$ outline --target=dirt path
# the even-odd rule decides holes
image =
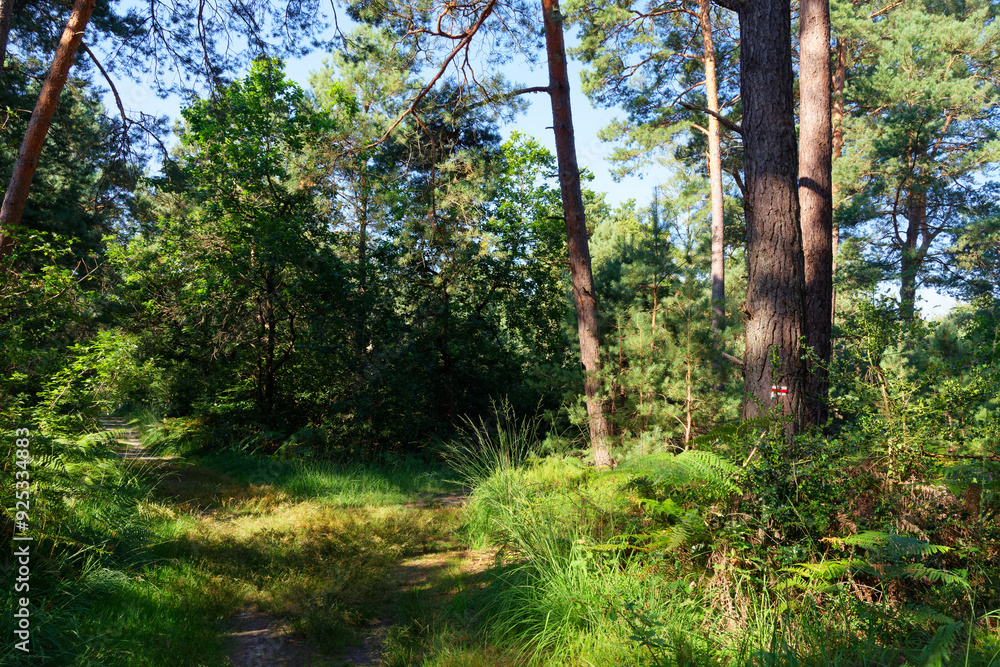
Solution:
[[[399,602],[398,597],[409,595],[424,610],[442,609],[459,584],[463,585],[481,575],[493,561],[496,552],[492,549],[476,551],[464,549],[422,553],[405,559],[398,564],[394,573],[395,585],[398,595],[394,602]],[[387,613],[368,627],[361,643],[346,649],[342,658],[345,666],[364,667],[382,664],[385,642],[394,625],[404,623],[408,619],[393,616],[400,611],[387,608]],[[464,496],[460,502],[466,502]]]
[[[308,645],[304,640],[293,633],[279,620],[252,607],[248,607],[233,615],[227,637],[230,646],[229,659],[232,667],[317,667],[321,665],[343,664],[323,657]]]
[[[176,457],[171,456],[161,457],[153,456],[141,443],[137,432],[120,418],[106,417],[99,421],[105,431],[111,433],[111,438],[116,447],[117,454],[128,461],[144,463],[156,462],[169,460]]]
[[[370,667],[383,664],[391,636],[419,615],[436,613],[463,584],[465,574],[483,570],[488,557],[451,546],[427,544],[426,550],[403,559],[390,570],[387,580],[392,582],[381,606],[367,626],[358,629],[358,643],[333,654],[325,654],[292,630],[287,619],[261,610],[251,601],[231,616],[221,632],[226,644],[226,664],[233,667]],[[174,456],[153,456],[141,443],[135,431],[121,419],[105,418],[100,423],[111,435],[118,453],[126,461],[145,467],[158,478],[157,494],[167,499],[171,507],[205,521],[227,522],[232,508],[252,505],[259,494],[262,506],[271,501],[277,492],[269,486],[245,486],[212,469],[189,465]],[[435,494],[419,497],[401,506],[404,511],[424,513],[433,520],[450,522],[452,518],[438,515],[454,514],[454,508],[468,501],[465,495]]]
[[[340,661],[335,663],[324,657],[294,633],[280,620],[250,605],[232,616],[225,632],[229,654],[229,664],[233,667],[319,667],[327,665],[343,665]],[[162,476],[159,485],[170,491],[179,480],[182,486],[185,478],[198,477],[198,473],[206,473],[206,481],[214,481],[215,475],[210,471],[197,468],[177,469],[174,463],[176,456],[154,456],[142,444],[136,431],[120,418],[108,417],[99,420],[102,426],[110,435],[117,454],[130,463],[154,467]],[[185,508],[198,511],[196,502],[194,507]]]
[[[322,655],[310,646],[305,640],[294,633],[279,619],[249,606],[231,618],[231,628],[227,636],[231,648],[229,655],[232,667],[304,667],[308,666],[371,667],[383,664],[386,640],[395,625],[406,620],[397,616],[398,610],[394,608],[403,594],[419,595],[423,606],[437,608],[442,606],[453,592],[453,582],[448,581],[449,575],[481,572],[491,560],[493,554],[458,549],[441,552],[422,553],[405,559],[398,564],[393,575],[396,594],[386,601],[384,612],[363,630],[359,644],[345,647],[337,658]]]

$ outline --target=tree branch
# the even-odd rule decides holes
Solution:
[[[436,73],[415,97],[409,106],[386,131],[380,139],[370,144],[365,148],[371,148],[384,142],[395,128],[409,115],[413,113],[417,106],[433,88],[457,55],[463,48],[467,47],[473,37],[493,11],[497,0],[490,0],[473,26],[467,31],[462,39],[448,55]]]
[[[716,5],[735,12],[739,12],[740,8],[745,5],[745,0],[713,0]]]
[[[895,8],[900,6],[903,4],[903,0],[898,0],[881,9],[870,14],[868,18],[873,19],[890,11]]]
[[[746,187],[738,173],[739,172],[734,169],[731,170],[727,169],[726,172],[733,178],[741,192],[743,198],[747,200],[748,193]]]
[[[114,97],[122,119],[123,127],[123,143],[127,129],[130,122],[127,116],[119,93],[114,83],[108,73],[85,42],[81,42],[80,46],[87,54],[98,69],[109,86]]]
[[[729,129],[743,136],[743,130],[741,126],[733,122],[716,112],[704,107],[684,102],[680,102],[680,106],[693,111],[699,111],[715,118],[724,126]]]
[[[511,96],[509,97],[518,96],[523,94],[536,93],[542,93],[551,94],[551,89],[547,86],[537,86],[528,88],[516,89],[508,92],[505,96]]]
[[[720,352],[721,356],[732,363],[742,368],[744,367],[744,362],[738,358],[729,354],[724,352]]]
[[[921,446],[921,455],[928,457],[954,459],[969,459],[987,461],[1000,461],[1000,455],[955,455],[931,453],[927,452]]]

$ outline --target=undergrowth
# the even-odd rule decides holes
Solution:
[[[995,561],[983,561],[978,545],[995,554],[996,543],[934,544],[913,523],[910,535],[872,513],[863,531],[861,516],[851,520],[843,505],[822,504],[837,485],[852,486],[890,505],[880,511],[892,516],[892,503],[904,503],[912,487],[866,486],[878,475],[845,477],[818,448],[838,449],[823,439],[802,440],[799,451],[804,464],[790,465],[775,454],[782,448],[780,429],[760,432],[751,424],[722,428],[693,442],[699,449],[626,458],[615,471],[596,471],[571,456],[538,458],[534,424],[500,414],[497,429],[475,424],[450,446],[448,457],[459,478],[474,487],[463,528],[470,545],[499,549],[486,585],[474,593],[477,632],[483,645],[520,648],[524,664],[551,665],[1000,665]],[[955,513],[949,525],[983,520]],[[866,459],[863,453],[856,458],[862,470]],[[759,483],[775,485],[763,493]]]
[[[33,471],[38,487],[33,515],[38,527],[31,577],[31,654],[20,656],[7,643],[0,654],[2,664],[131,665],[190,665],[221,664],[232,647],[225,640],[233,614],[250,607],[270,615],[334,659],[343,646],[360,643],[370,623],[391,607],[397,587],[393,574],[399,562],[408,556],[449,548],[454,538],[450,527],[452,510],[423,511],[411,505],[453,489],[435,469],[412,459],[384,468],[226,452],[140,463],[124,461],[113,454],[106,433],[79,439],[43,443],[59,457],[38,457]],[[16,606],[7,587],[3,607],[8,624]],[[3,554],[4,574],[11,574],[10,547]]]

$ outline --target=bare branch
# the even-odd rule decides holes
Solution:
[[[125,110],[119,93],[114,83],[105,69],[85,42],[81,42],[80,46],[88,55],[100,72],[109,86],[114,97],[122,119],[123,137],[123,143],[126,136],[128,126],[130,123]]]
[[[739,12],[740,8],[745,5],[745,0],[712,0],[719,6],[728,9],[735,12]]]
[[[537,86],[528,88],[516,89],[508,92],[504,97],[510,97],[533,93],[542,93],[551,94],[551,89],[547,86]]]
[[[747,198],[748,194],[746,187],[738,173],[735,169],[725,171],[733,178],[737,185],[739,189],[744,200]]]
[[[894,2],[879,10],[870,14],[868,18],[873,19],[890,11],[895,8],[900,6],[903,4],[903,0],[898,0]]]
[[[720,352],[721,356],[732,363],[742,368],[744,367],[744,362],[738,358],[729,354],[725,352]]]
[[[964,455],[944,454],[930,453],[921,448],[921,455],[928,457],[954,459],[967,459],[987,461],[1000,461],[1000,455],[974,455],[968,454]]]
[[[385,141],[391,133],[407,116],[412,114],[418,105],[433,88],[443,75],[458,53],[470,43],[473,37],[493,11],[497,0],[489,0],[476,22],[465,34],[463,38],[447,56],[437,72],[415,97],[410,105],[386,131],[380,139],[365,148],[373,147]]]

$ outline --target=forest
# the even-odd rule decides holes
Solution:
[[[0,435],[1,665],[490,667],[1000,666],[1000,56],[1000,5],[994,0],[570,0],[345,0],[230,0],[0,0]],[[575,124],[598,109],[616,114],[600,134],[610,158],[579,148]],[[132,109],[124,86],[140,86],[180,105],[177,117]],[[596,185],[606,169],[617,182],[643,183],[619,200]],[[311,53],[325,56],[303,84],[292,71]],[[545,108],[545,125],[526,121],[529,109]]]

